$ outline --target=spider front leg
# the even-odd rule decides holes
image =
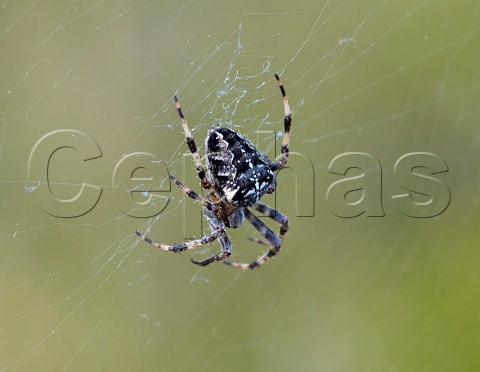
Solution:
[[[276,162],[272,162],[271,166],[273,170],[278,170],[284,168],[287,163],[289,154],[289,146],[291,123],[292,123],[291,110],[289,104],[288,96],[286,95],[286,91],[280,78],[278,74],[274,74],[276,79],[283,97],[283,102],[285,115],[284,120],[284,135],[282,143],[281,150],[282,155],[280,159]]]
[[[195,142],[191,132],[188,126],[188,123],[184,116],[181,106],[176,95],[174,97],[176,108],[180,118],[182,127],[187,141],[187,144],[193,156],[194,162],[196,167],[197,173],[202,185],[205,189],[210,189],[212,186],[211,182],[207,179],[205,168],[204,168]]]

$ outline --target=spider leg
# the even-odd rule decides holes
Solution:
[[[284,236],[288,230],[289,226],[288,219],[286,216],[272,208],[262,203],[256,203],[252,205],[252,208],[264,215],[270,218],[281,225],[279,235],[278,237],[283,241]]]
[[[279,236],[280,239],[283,240],[284,236],[288,230],[289,226],[287,217],[281,213],[270,207],[262,203],[256,203],[251,207],[266,216],[269,217],[281,225]],[[256,243],[267,246],[271,246],[269,242],[265,240],[256,238],[248,237],[249,240]]]
[[[272,257],[276,255],[280,251],[282,240],[274,234],[272,230],[267,226],[256,216],[245,207],[245,216],[250,223],[266,238],[271,247],[267,252],[254,261],[249,264],[247,263],[241,263],[229,261],[223,261],[223,263],[235,268],[237,268],[245,270],[250,269],[254,269],[262,265]]]
[[[195,260],[190,260],[195,264],[201,266],[206,266],[216,261],[222,261],[229,257],[232,252],[232,248],[230,240],[227,234],[223,233],[224,234],[219,235],[218,239],[221,246],[222,252],[213,255],[203,260],[199,261]],[[203,212],[205,216],[212,231],[216,230],[220,227],[226,230],[226,227],[224,221],[216,215],[214,211],[206,209],[205,208]]]
[[[205,169],[201,161],[195,141],[189,128],[187,120],[185,118],[179,102],[177,97],[175,94],[174,99],[176,108],[180,118],[182,127],[187,141],[187,144],[193,156],[194,162],[196,167],[197,173],[202,185],[206,189],[210,189],[212,186],[206,175]]]
[[[285,114],[284,121],[284,135],[282,143],[281,151],[282,155],[280,159],[276,162],[272,162],[271,166],[273,170],[278,170],[285,167],[288,160],[289,152],[289,146],[291,123],[292,123],[291,110],[289,104],[288,97],[282,82],[278,74],[274,74],[276,79],[283,97],[284,110]]]
[[[176,245],[168,245],[156,242],[152,240],[137,230],[136,234],[139,238],[152,245],[163,250],[173,252],[179,252],[193,249],[201,245],[207,244],[217,239],[220,235],[225,233],[225,228],[221,226],[217,229],[213,231],[209,234],[199,239],[197,239],[184,243]]]
[[[226,228],[223,222],[215,225],[211,224],[212,229],[211,233],[201,238],[177,245],[169,245],[156,242],[137,230],[136,234],[139,238],[156,247],[166,251],[179,252],[193,249],[201,245],[207,244],[214,241],[220,236],[225,233]],[[203,205],[205,211],[209,210],[207,216],[212,216],[216,219],[215,214],[218,208],[215,204],[208,201],[199,196],[197,193],[191,190],[178,181],[174,176],[170,175],[170,179],[175,182],[176,185],[181,188],[184,193],[191,198]]]
[[[173,176],[169,175],[170,179],[188,196],[201,204],[206,208],[210,210],[215,212],[218,208],[215,204],[211,202],[206,200],[197,194],[197,193],[185,186]]]
[[[201,266],[206,266],[216,261],[223,261],[231,255],[232,251],[231,243],[226,233],[218,237],[218,239],[222,248],[222,252],[213,255],[203,260],[199,261],[195,260],[190,260],[195,264]]]

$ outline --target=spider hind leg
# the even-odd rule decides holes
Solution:
[[[191,262],[197,265],[202,266],[206,266],[216,261],[224,261],[230,256],[232,252],[232,248],[230,240],[226,234],[225,232],[217,238],[221,246],[222,252],[218,253],[199,261],[197,260],[191,259]],[[216,224],[212,224],[210,228],[215,228]]]
[[[141,232],[137,230],[136,235],[142,240],[152,245],[157,248],[167,251],[178,253],[179,252],[195,249],[199,246],[207,244],[212,242],[216,240],[220,235],[225,233],[224,227],[220,227],[204,237],[187,242],[176,245],[169,245],[161,243],[154,241]]]
[[[245,209],[245,216],[250,223],[265,237],[266,241],[258,239],[252,239],[261,244],[267,245],[271,248],[256,260],[250,263],[243,263],[228,261],[223,261],[223,263],[235,268],[245,270],[258,268],[271,258],[275,256],[280,250],[282,242],[283,235],[280,237],[275,235],[271,229],[263,223],[260,219],[247,209]],[[286,217],[270,208],[266,206],[264,213],[276,221],[281,220],[280,216],[283,216],[286,222]],[[258,208],[256,204],[253,207],[261,212],[263,211],[262,203]],[[270,214],[272,210],[279,215],[274,218]]]
[[[199,261],[192,259],[191,258],[191,262],[197,265],[202,266],[206,266],[216,261],[223,261],[229,257],[231,253],[226,252],[222,252],[211,256],[203,260]]]
[[[217,237],[220,244],[222,251],[207,258],[199,261],[192,259],[191,258],[191,262],[197,265],[202,266],[206,266],[214,262],[219,261],[223,261],[229,257],[232,252],[232,248],[231,243],[229,238],[225,231]],[[220,218],[215,215],[215,213],[208,209],[204,209],[203,212],[209,224],[211,230],[214,231],[220,226],[225,229],[225,224]]]

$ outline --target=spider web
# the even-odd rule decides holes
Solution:
[[[0,370],[289,370],[478,370],[478,301],[477,197],[480,81],[480,4],[470,1],[436,0],[395,1],[391,0],[229,3],[208,0],[184,2],[109,0],[52,2],[52,1],[0,2],[1,89],[0,146],[2,205],[0,236]],[[171,244],[197,238],[208,231],[198,206],[167,181],[170,172],[192,189],[201,192],[172,99],[177,93],[201,153],[206,132],[211,125],[229,126],[247,136],[262,152],[275,159],[283,136],[283,105],[273,74],[279,72],[285,84],[293,113],[290,166],[279,174],[277,193],[261,200],[289,216],[291,226],[279,257],[257,271],[244,273],[217,264],[202,269],[189,263],[190,258],[201,259],[220,250],[217,243],[181,255],[167,254],[137,240],[134,231],[140,230],[159,242]],[[427,153],[446,164],[449,170],[433,174],[421,163],[419,173],[436,178],[449,188],[451,199],[434,218],[416,218],[403,213],[397,201],[406,192],[394,168],[400,157],[410,153]],[[343,202],[328,200],[327,189],[342,177],[328,171],[333,158],[353,153],[362,165],[349,170],[348,176],[366,174],[364,190],[375,190],[372,203],[377,209],[346,219],[336,208],[350,201],[349,208],[363,207],[360,188],[346,196]],[[245,239],[259,234],[247,224],[230,232],[235,260],[250,262],[265,250]],[[424,178],[413,185],[421,191],[432,182]],[[267,219],[262,219],[276,232],[279,227]]]

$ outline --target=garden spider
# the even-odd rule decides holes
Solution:
[[[210,191],[205,199],[179,182],[176,178],[170,175],[170,179],[188,196],[203,205],[203,212],[212,231],[204,237],[173,246],[155,242],[139,231],[135,231],[138,237],[150,244],[165,251],[178,252],[189,250],[219,239],[222,251],[201,261],[191,260],[195,264],[205,266],[215,261],[219,261],[232,267],[244,270],[257,268],[279,252],[289,225],[287,217],[259,201],[264,194],[274,192],[276,187],[276,176],[278,171],[286,166],[288,158],[291,121],[291,113],[285,89],[279,76],[274,74],[282,94],[285,114],[284,123],[284,134],[279,161],[272,161],[257,150],[251,142],[234,130],[224,127],[211,127],[208,131],[205,144],[206,150],[206,171],[201,161],[200,156],[177,97],[174,99],[188,146],[191,152],[202,187]],[[245,217],[261,234],[266,240],[250,239],[271,248],[252,263],[240,263],[227,260],[233,251],[226,229],[236,228],[243,224]],[[278,236],[263,222],[249,210],[251,208],[281,224]]]

